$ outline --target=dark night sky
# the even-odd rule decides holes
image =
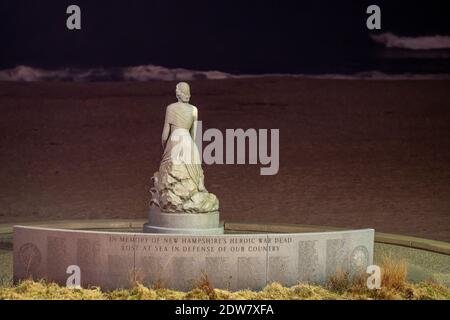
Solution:
[[[342,72],[341,68],[358,64],[369,69],[377,66],[376,52],[382,49],[370,39],[365,24],[367,16],[365,10],[369,4],[378,4],[382,9],[382,31],[406,36],[450,34],[449,11],[444,8],[445,1],[255,1],[248,0],[234,1],[212,0],[208,1],[96,0],[45,1],[27,0],[0,0],[0,37],[1,41],[0,68],[9,68],[22,64],[48,68],[71,67],[105,67],[150,64],[205,70],[214,69],[237,73],[288,72]],[[68,31],[65,26],[67,16],[65,12],[69,4],[78,4],[82,10],[82,31]]]

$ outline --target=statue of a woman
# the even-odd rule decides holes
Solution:
[[[178,102],[169,105],[166,110],[162,141],[164,152],[159,170],[152,178],[154,186],[151,190],[152,196],[151,204],[159,207],[162,213],[196,213],[200,214],[218,212],[219,204],[217,197],[206,190],[204,183],[204,177],[200,159],[199,151],[195,143],[196,123],[198,116],[198,109],[189,103],[190,97],[190,89],[188,83],[180,82],[176,87],[176,95]]]

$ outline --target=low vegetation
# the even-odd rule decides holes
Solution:
[[[382,275],[382,285],[380,289],[369,290],[366,285],[366,277],[361,275],[351,276],[344,272],[339,272],[328,280],[327,284],[323,286],[300,284],[290,287],[285,287],[278,283],[271,283],[259,292],[247,290],[232,292],[214,288],[205,273],[197,282],[196,288],[188,292],[181,292],[162,288],[159,284],[149,289],[136,281],[131,289],[127,289],[104,292],[99,288],[72,289],[41,281],[35,282],[30,280],[24,281],[15,286],[6,286],[0,287],[0,299],[60,299],[119,300],[130,299],[134,300],[203,299],[232,300],[251,299],[288,300],[292,299],[299,300],[344,300],[365,299],[402,300],[422,300],[426,299],[441,300],[450,300],[450,289],[431,281],[413,284],[406,281],[407,270],[404,262],[395,261],[386,256],[381,265]]]

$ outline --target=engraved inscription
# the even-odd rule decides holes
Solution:
[[[55,281],[59,283],[65,283],[66,277],[66,270],[69,265],[67,262],[66,239],[62,237],[58,237],[48,236],[47,241],[47,265],[48,273],[53,276],[49,280]]]
[[[40,251],[37,247],[37,246],[32,243],[26,243],[20,247],[19,252],[19,259],[21,263],[24,268],[26,276],[32,275],[38,268],[41,262],[42,257]]]
[[[243,288],[262,288],[266,283],[266,271],[265,258],[257,257],[238,257],[238,285]]]
[[[199,279],[201,275],[201,269],[197,267],[199,266],[199,261],[192,257],[173,257],[171,260],[172,272],[171,286],[175,287],[179,287],[185,290],[189,290],[196,286]]]
[[[117,287],[128,287],[135,280],[135,276],[133,258],[128,256],[116,255],[108,255],[108,273],[107,275],[109,283],[113,283],[117,284]]]
[[[298,241],[298,281],[306,283],[316,283],[318,280],[318,273],[319,269],[318,262],[318,253],[316,247],[317,241],[310,240],[312,241]]]
[[[342,232],[303,234],[285,234],[247,235],[233,234],[214,236],[142,234],[137,233],[89,232],[65,231],[21,227],[17,235],[14,258],[18,260],[14,272],[15,279],[23,279],[27,270],[29,276],[43,278],[63,284],[67,281],[66,267],[74,264],[80,266],[82,286],[92,285],[101,287],[106,290],[129,287],[137,281],[148,286],[157,286],[184,291],[189,290],[198,285],[202,278],[202,274],[206,274],[213,287],[234,290],[248,289],[257,290],[263,288],[269,281],[276,281],[290,286],[300,282],[321,283],[339,270],[350,272],[362,269],[369,263],[373,253],[373,230]]]
[[[145,256],[140,259],[139,267],[136,268],[136,272],[138,279],[142,274],[143,282],[144,284],[150,287],[164,287],[168,285],[167,281],[168,280],[164,278],[164,274],[167,267],[167,263],[169,260],[163,257],[159,257]],[[166,261],[166,263],[163,262]]]
[[[273,256],[269,257],[269,263],[268,280],[282,283],[286,283],[289,282],[290,278],[289,265],[290,260],[289,257],[279,256]]]
[[[212,286],[217,288],[228,289],[230,288],[233,280],[233,275],[236,273],[233,267],[230,263],[230,258],[224,257],[207,257],[205,260],[206,266],[205,270],[206,274],[211,282]]]
[[[88,239],[77,239],[77,264],[82,272],[81,281],[83,286],[87,286],[96,284],[96,279],[98,275],[101,271],[98,267],[100,260],[100,245],[98,241],[92,241]]]
[[[348,270],[349,254],[348,241],[345,239],[331,239],[326,241],[326,272],[327,278],[339,272]]]

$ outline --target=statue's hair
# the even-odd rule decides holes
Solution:
[[[177,84],[176,89],[176,97],[183,102],[189,102],[190,98],[190,88],[188,83],[184,82],[181,82]]]

